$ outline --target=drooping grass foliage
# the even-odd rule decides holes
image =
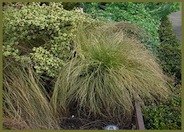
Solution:
[[[132,113],[134,100],[139,100],[143,105],[146,103],[152,102],[166,98],[169,93],[169,89],[167,85],[166,78],[151,52],[147,50],[140,42],[133,38],[128,38],[121,28],[120,28],[115,24],[107,24],[101,28],[91,29],[79,29],[77,35],[75,42],[76,46],[76,56],[64,67],[56,81],[52,101],[53,107],[57,112],[64,113],[69,117],[71,113],[83,118],[90,118],[101,119],[125,125],[130,118]]]
[[[10,59],[4,59],[3,62],[3,116],[3,122],[5,127],[6,125],[6,128],[15,129],[58,129],[59,127],[58,122],[55,117],[54,117],[52,108],[49,102],[47,94],[44,89],[40,82],[39,78],[32,68],[28,64],[24,65],[20,63],[16,63]]]

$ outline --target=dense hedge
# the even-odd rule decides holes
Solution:
[[[164,71],[170,75],[172,75],[176,77],[177,81],[181,81],[181,43],[177,38],[173,31],[172,25],[168,18],[169,17],[164,17],[161,22],[162,22],[160,27],[159,30],[159,34],[161,43],[159,47],[158,48],[158,58],[160,59],[160,63],[163,68]]]
[[[162,104],[152,105],[148,107],[144,110],[144,114],[145,126],[148,129],[170,129],[172,130],[177,129],[181,129],[181,86],[174,84],[177,82],[174,82],[172,90],[173,90],[174,96],[171,96],[169,100],[166,102]],[[172,25],[168,18],[169,17],[164,17],[163,19],[162,17],[161,25],[159,29],[159,34],[161,43],[158,48],[158,56],[160,60],[160,63],[163,69],[167,74],[171,75],[175,75],[176,78],[178,82],[176,83],[181,83],[181,44],[177,38],[173,31]]]
[[[86,15],[81,13],[76,10],[68,11],[64,9],[61,3],[57,3],[53,2],[49,3],[49,6],[42,4],[42,5],[38,2],[34,2],[27,4],[21,4],[21,8],[14,8],[18,5],[12,6],[7,6],[3,12],[3,53],[4,57],[10,56],[16,59],[16,61],[20,61],[33,62],[35,70],[36,68],[37,73],[44,74],[52,77],[57,75],[59,68],[65,64],[72,54],[73,43],[72,42],[73,37],[75,37],[75,32],[79,24],[86,23],[83,25],[89,25],[94,26],[97,22]]]
[[[181,104],[181,86],[176,86],[178,87],[173,87],[173,90],[174,96],[171,96],[170,99],[166,102],[161,104],[153,105],[150,106],[146,108],[143,112],[144,117],[144,121],[146,129],[152,129],[168,130],[168,129],[172,130],[181,129],[181,111],[182,113]]]

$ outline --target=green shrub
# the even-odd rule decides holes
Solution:
[[[177,129],[181,129],[181,110],[179,111],[178,112],[177,108],[171,108],[171,106],[168,107],[168,105],[161,105],[157,106],[151,106],[147,108],[146,114],[144,114],[145,119],[145,123],[146,129],[159,130],[168,130],[168,129],[172,130]]]
[[[75,41],[76,43],[76,55],[60,72],[60,74],[56,81],[52,101],[53,107],[55,111],[61,113],[58,115],[64,115],[71,116],[72,113],[80,118],[99,119],[116,123],[125,126],[126,123],[131,120],[133,108],[133,100],[139,100],[142,104],[164,99],[169,95],[169,89],[166,81],[166,77],[162,74],[162,71],[156,61],[154,56],[139,42],[132,38],[128,38],[120,28],[115,24],[108,24],[100,28],[84,30],[79,30]]]
[[[160,104],[160,103],[156,105],[152,105],[146,108],[143,112],[144,120],[146,129],[157,129],[164,130],[168,129],[172,130],[181,129],[181,111],[182,113],[181,104],[181,86],[173,87],[173,93],[175,93],[175,95],[170,97],[166,103],[164,103]]]
[[[60,67],[64,66],[72,54],[73,46],[73,42],[72,40],[75,35],[75,32],[78,25],[84,23],[84,24],[93,26],[96,24],[94,20],[84,14],[80,13],[76,10],[68,11],[63,8],[61,3],[51,2],[48,7],[44,4],[41,6],[39,2],[33,2],[28,5],[22,4],[21,10],[11,6],[7,7],[3,12],[3,54],[5,57],[8,56],[14,57],[16,61],[23,61],[32,62],[37,72],[41,74],[45,74],[52,77],[56,76]]]
[[[3,98],[3,126],[5,126],[5,128],[14,129],[59,129],[59,122],[57,118],[55,116],[53,112],[53,108],[52,108],[48,99],[49,98],[43,86],[42,86],[40,77],[36,74],[30,65],[23,63],[18,63],[13,60],[9,58],[8,59],[3,58],[3,88],[2,92]]]
[[[174,75],[179,82],[181,81],[181,41],[180,43],[173,31],[172,25],[167,16],[162,19],[162,22],[159,31],[161,44],[160,45],[158,48],[158,57],[160,60],[160,64],[161,64],[164,71],[170,75]]]

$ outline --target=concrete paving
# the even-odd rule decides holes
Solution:
[[[172,23],[174,32],[180,41],[182,40],[182,11],[177,11],[179,12],[174,12],[169,15],[169,18]]]

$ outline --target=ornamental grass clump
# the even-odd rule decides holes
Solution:
[[[73,114],[81,118],[96,119],[100,119],[124,125],[131,120],[133,109],[133,103],[136,99],[143,105],[157,100],[166,99],[169,94],[169,89],[167,83],[167,77],[163,74],[161,69],[152,53],[145,48],[141,43],[133,38],[129,38],[116,24],[105,24],[107,25],[94,29],[79,29],[75,42],[76,46],[76,56],[64,67],[56,81],[52,101],[55,110],[60,113],[64,112],[67,116],[71,116]]]
[[[59,129],[59,123],[55,116],[54,116],[52,108],[49,102],[48,97],[46,92],[41,84],[41,81],[37,75],[31,67],[27,64],[25,65],[12,61],[12,59],[3,59],[4,62],[3,67],[3,91],[2,89],[3,96],[3,126],[7,126],[5,128],[14,129]]]

